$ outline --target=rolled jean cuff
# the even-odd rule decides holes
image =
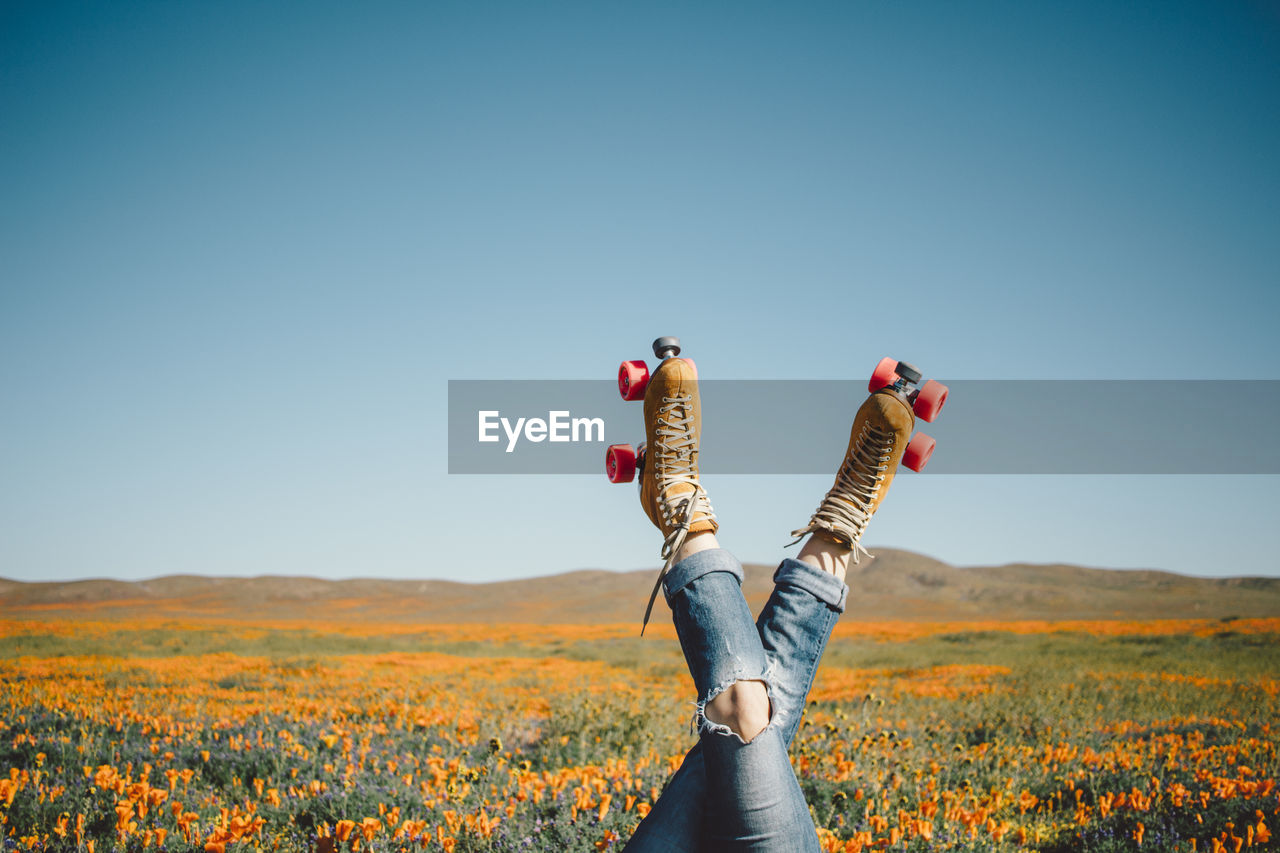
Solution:
[[[673,566],[664,577],[663,582],[664,593],[669,605],[674,596],[690,583],[705,575],[717,572],[727,572],[733,575],[740,587],[744,578],[741,563],[727,550],[717,548],[696,552]]]
[[[782,561],[774,574],[773,579],[775,585],[787,584],[806,591],[838,613],[843,613],[847,603],[848,586],[833,574],[821,570],[801,561],[789,558]],[[695,557],[708,552],[699,552]]]

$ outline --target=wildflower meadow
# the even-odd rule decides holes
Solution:
[[[641,640],[634,626],[247,624],[225,621],[95,621],[84,619],[0,621],[0,827],[4,850],[131,851],[591,851],[621,849],[689,747],[692,688],[672,632],[659,627]],[[1070,623],[841,623],[827,654],[791,755],[825,851],[1229,851],[1277,849],[1280,695],[1280,619]]]

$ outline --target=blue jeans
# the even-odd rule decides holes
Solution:
[[[834,576],[796,560],[785,559],[774,573],[774,591],[754,625],[741,591],[742,568],[728,551],[714,549],[696,553],[672,567],[664,580],[664,590],[697,692],[699,739],[625,848],[630,853],[654,851],[818,851],[817,835],[806,803],[789,761],[787,749],[797,730],[818,664],[836,620],[844,609],[848,587]],[[727,727],[705,719],[705,703],[739,679],[765,682],[773,714],[765,729],[747,744]]]

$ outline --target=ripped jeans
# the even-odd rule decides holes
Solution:
[[[817,836],[808,808],[789,761],[787,749],[798,728],[817,666],[833,626],[845,606],[847,586],[834,576],[796,560],[784,560],[774,574],[774,590],[755,624],[741,592],[742,570],[737,560],[726,550],[714,549],[695,553],[671,568],[664,580],[664,590],[697,692],[699,739],[625,848],[630,853],[654,851],[819,851]],[[707,702],[739,679],[765,682],[773,711],[767,727],[747,744],[727,727],[707,720],[702,712]]]

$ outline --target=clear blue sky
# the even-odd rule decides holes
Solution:
[[[0,577],[42,579],[199,573],[495,579],[587,567],[656,567],[658,538],[639,513],[633,491],[593,477],[464,477],[445,474],[446,380],[607,377],[660,333],[681,335],[704,375],[726,378],[861,378],[883,354],[910,359],[941,378],[1280,378],[1280,14],[1273,3],[486,3],[9,2],[0,6]],[[904,474],[870,530],[867,544],[912,548],[961,565],[1030,560],[1222,574],[1280,574],[1273,543],[1280,477],[920,477]],[[748,560],[772,562],[828,486],[826,477],[708,477],[726,544]],[[1247,400],[1225,400],[1223,441],[1273,441],[1277,425],[1251,420]]]

